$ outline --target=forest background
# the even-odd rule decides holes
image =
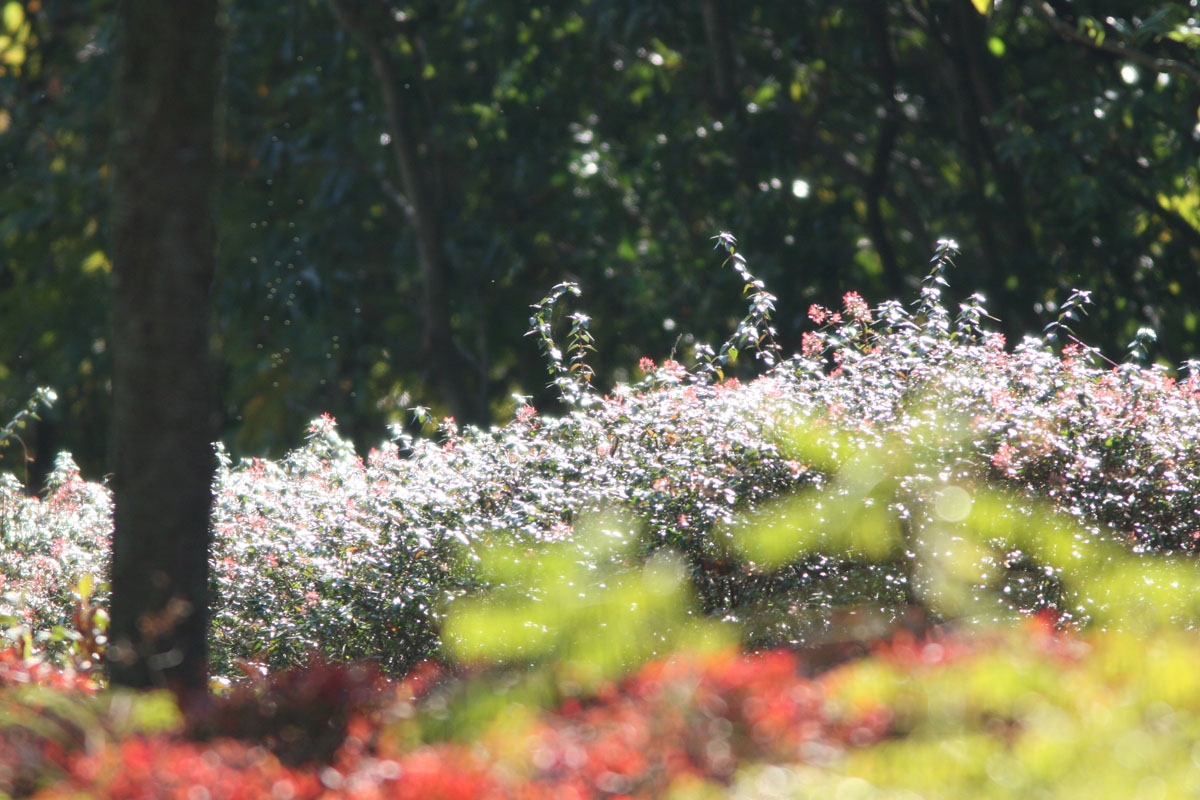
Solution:
[[[1198,3],[905,0],[669,3],[646,1],[352,3],[348,0],[243,0],[223,5],[219,110],[219,259],[213,296],[223,435],[232,455],[278,455],[298,443],[314,415],[331,412],[361,449],[380,442],[390,421],[411,424],[413,407],[482,424],[510,417],[518,394],[553,409],[543,361],[527,332],[531,305],[562,280],[578,281],[594,318],[596,385],[627,378],[641,356],[690,358],[697,344],[721,341],[745,312],[737,281],[711,250],[714,233],[732,230],[779,301],[776,319],[785,353],[798,348],[808,306],[856,290],[870,301],[913,296],[936,239],[951,235],[963,248],[952,284],[959,293],[981,292],[1012,342],[1054,320],[1073,287],[1094,291],[1095,311],[1074,329],[1087,342],[1120,354],[1143,328],[1150,357],[1175,366],[1200,349],[1200,28]],[[115,5],[111,0],[7,0],[0,10],[0,417],[10,418],[40,386],[53,386],[61,399],[23,439],[29,453],[8,447],[5,465],[35,490],[58,450],[70,450],[90,478],[109,472],[111,245],[108,223]]]

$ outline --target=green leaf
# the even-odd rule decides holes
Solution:
[[[76,592],[83,603],[87,603],[90,598],[94,585],[94,577],[90,574],[85,574],[80,580],[76,588]]]
[[[0,13],[2,17],[4,26],[6,30],[12,33],[16,33],[25,20],[24,10],[21,3],[12,0],[4,5],[3,9]]]

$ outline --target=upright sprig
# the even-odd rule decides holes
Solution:
[[[1072,321],[1077,321],[1087,315],[1087,308],[1092,302],[1090,290],[1073,289],[1071,293],[1061,306],[1057,318],[1044,327],[1043,334],[1047,341],[1052,343],[1062,337],[1067,339],[1087,352],[1102,359],[1115,367],[1115,363],[1103,355],[1098,348],[1087,344],[1082,341],[1068,323]]]
[[[1138,329],[1133,340],[1127,346],[1126,361],[1144,364],[1149,359],[1149,349],[1157,340],[1157,334],[1153,328],[1143,326]]]
[[[25,427],[29,422],[40,419],[37,413],[38,408],[43,406],[49,408],[57,399],[56,391],[46,387],[38,387],[26,404],[0,431],[0,448],[6,446],[11,438],[21,442],[17,432]]]
[[[565,356],[554,340],[552,331],[554,310],[561,299],[568,294],[578,297],[582,294],[578,284],[571,282],[564,282],[553,287],[548,295],[532,307],[535,313],[529,320],[530,328],[526,335],[536,336],[539,348],[546,358],[553,385],[557,387],[564,402],[573,407],[590,407],[597,399],[592,383],[594,371],[587,362],[587,353],[595,351],[594,339],[590,331],[590,316],[577,312],[568,316],[571,324],[568,334],[567,352]]]
[[[765,289],[764,283],[748,271],[745,257],[736,251],[736,239],[731,233],[722,232],[713,238],[718,242],[713,249],[723,248],[728,256],[725,263],[732,265],[744,282],[743,294],[749,295],[749,306],[747,315],[738,325],[735,331],[715,354],[708,348],[701,348],[701,373],[713,377],[717,380],[723,380],[725,368],[737,359],[739,352],[749,346],[754,348],[756,357],[769,369],[780,363],[781,349],[775,338],[776,330],[771,324],[771,316],[775,309],[776,297]]]
[[[1047,341],[1054,342],[1060,335],[1064,335],[1076,343],[1080,343],[1074,332],[1068,324],[1068,321],[1076,321],[1087,315],[1087,306],[1091,304],[1091,291],[1087,290],[1073,289],[1070,295],[1061,307],[1058,317],[1045,326],[1043,333]]]
[[[1200,386],[1200,359],[1189,359],[1182,364],[1182,368],[1186,371],[1189,383]]]
[[[22,429],[31,421],[36,421],[40,419],[37,412],[40,407],[50,408],[57,399],[57,394],[53,389],[46,387],[38,387],[26,404],[0,431],[0,449],[6,447],[10,440],[16,440],[24,452],[24,461],[27,465],[31,459],[23,441],[17,432]]]
[[[954,266],[954,259],[960,252],[957,242],[952,239],[944,238],[937,241],[935,252],[930,262],[930,271],[922,281],[920,297],[916,303],[917,315],[924,318],[923,326],[927,332],[938,334],[944,339],[949,333],[950,323],[949,315],[942,303],[942,287],[948,287],[949,283],[945,276],[950,267]]]
[[[985,318],[997,320],[986,312],[985,299],[983,295],[977,292],[969,297],[966,302],[960,304],[960,312],[955,322],[956,332],[956,338],[969,342],[978,342],[983,339],[984,333],[982,320]]]

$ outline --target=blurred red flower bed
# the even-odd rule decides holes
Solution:
[[[428,664],[404,681],[389,681],[368,668],[315,661],[308,669],[271,673],[190,710],[184,724],[167,733],[119,735],[95,712],[95,731],[78,722],[69,735],[32,736],[39,725],[4,723],[0,760],[25,766],[0,770],[0,789],[13,797],[214,800],[352,798],[356,800],[394,799],[557,798],[661,797],[678,783],[724,784],[741,765],[758,762],[823,764],[848,747],[870,744],[886,734],[890,718],[882,711],[846,718],[831,713],[820,681],[806,677],[801,657],[783,650],[754,655],[730,652],[670,658],[650,663],[618,683],[607,684],[590,696],[568,697],[551,709],[531,712],[517,724],[483,731],[470,742],[422,742],[423,703],[460,679]],[[41,664],[18,668],[14,655],[0,662],[5,687],[27,675],[27,684],[75,700],[81,708],[95,699],[95,686]],[[28,713],[40,711],[28,696],[20,699]]]

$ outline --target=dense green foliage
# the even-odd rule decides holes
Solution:
[[[1083,336],[1115,353],[1144,325],[1159,336],[1150,356],[1177,363],[1197,351],[1196,270],[1200,244],[1195,3],[1001,3],[986,17],[968,0],[901,0],[850,7],[817,2],[770,2],[735,8],[710,0],[680,10],[658,3],[411,3],[369,20],[405,105],[399,129],[366,43],[343,29],[325,1],[228,3],[222,110],[221,264],[215,292],[227,440],[233,455],[279,455],[298,443],[305,421],[329,411],[362,449],[416,404],[483,425],[506,418],[509,395],[538,385],[538,355],[521,340],[527,306],[564,278],[580,282],[595,314],[598,386],[626,379],[638,357],[691,356],[695,344],[720,340],[738,315],[731,274],[717,274],[702,250],[713,229],[731,228],[755,243],[758,273],[781,293],[779,337],[789,350],[799,347],[807,304],[855,289],[870,299],[906,293],[918,277],[907,270],[943,234],[964,243],[963,285],[983,291],[1011,340],[1052,320],[1073,286],[1104,297]],[[109,242],[106,232],[112,0],[6,0],[0,98],[0,401],[12,414],[38,385],[54,386],[63,398],[33,438],[36,484],[60,447],[72,450],[90,478],[106,472]],[[428,308],[398,142],[420,157],[414,182],[427,196],[447,293]],[[428,319],[443,325],[438,360],[422,349]]]

